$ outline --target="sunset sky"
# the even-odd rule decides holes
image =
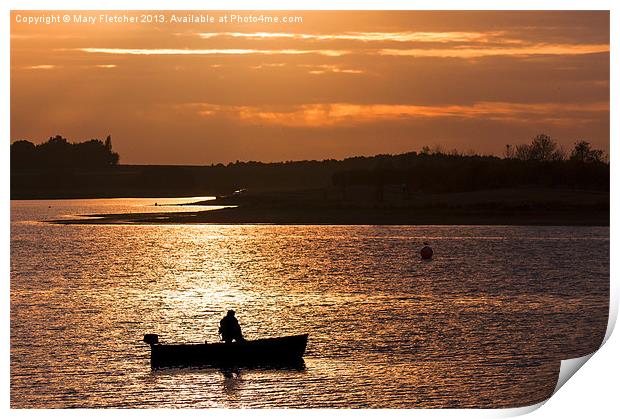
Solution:
[[[525,143],[538,133],[547,133],[569,150],[577,140],[586,139],[599,148],[609,150],[609,12],[381,12],[296,12],[150,12],[165,17],[167,23],[70,23],[32,24],[22,23],[26,17],[81,15],[99,18],[99,14],[139,16],[144,12],[13,12],[11,18],[11,141],[26,139],[39,143],[58,133],[74,142],[111,135],[124,164],[205,164],[243,160],[271,161],[334,158],[418,150],[424,145],[501,155],[506,144]],[[303,23],[170,23],[173,14],[177,17],[209,15],[216,19],[233,14],[247,16],[302,17]]]

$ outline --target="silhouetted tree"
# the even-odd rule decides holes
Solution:
[[[34,144],[28,141],[24,140],[20,140],[15,142],[11,145],[11,154],[10,158],[11,162],[11,169],[23,169],[34,166],[35,162],[36,150]]]
[[[544,134],[540,134],[535,137],[529,145],[525,144],[517,145],[515,151],[514,156],[518,159],[523,160],[546,161],[560,161],[564,159],[564,152],[550,136]]]
[[[520,144],[515,147],[514,157],[517,159],[522,160],[529,160],[531,155],[530,150],[530,146],[526,144]]]
[[[576,143],[569,160],[584,163],[589,163],[602,162],[604,157],[604,151],[596,149],[592,149],[590,144],[586,141],[581,141]]]
[[[562,160],[563,156],[561,151],[558,147],[557,143],[552,140],[550,136],[544,134],[540,134],[534,138],[530,146],[530,160],[547,161]]]
[[[69,143],[61,134],[49,138],[47,142],[35,146],[35,145],[27,141],[17,141],[11,145],[11,159],[13,167],[21,169],[67,169],[80,167],[85,168],[99,168],[113,166],[119,163],[119,154],[112,151],[111,136],[107,137],[105,144],[96,138],[80,143]]]

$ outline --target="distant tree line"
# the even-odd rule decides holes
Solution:
[[[98,196],[165,196],[227,194],[237,189],[259,190],[340,188],[344,193],[354,185],[376,188],[378,198],[385,185],[395,185],[406,194],[421,192],[435,193],[530,186],[609,190],[609,164],[603,151],[595,149],[585,140],[577,142],[568,154],[553,139],[542,134],[532,139],[530,143],[507,147],[504,157],[478,155],[473,152],[462,153],[455,150],[446,153],[437,147],[395,155],[360,156],[343,159],[293,161],[270,163],[253,161],[203,166],[119,165],[118,153],[113,152],[110,136],[104,143],[96,139],[74,145],[58,135],[37,146],[27,141],[18,141],[11,145],[11,197]],[[114,166],[114,170],[96,170]]]
[[[603,151],[592,148],[587,141],[578,141],[567,159],[566,153],[549,136],[542,134],[535,137],[530,144],[522,144],[515,147],[507,146],[504,158],[493,156],[467,155],[456,152],[445,153],[438,149],[434,151],[425,146],[420,153],[408,153],[377,160],[374,168],[338,171],[332,175],[332,183],[345,191],[347,187],[357,185],[373,185],[380,189],[387,184],[399,184],[409,192],[453,192],[524,186],[561,187],[604,190],[609,188],[609,165],[605,161]]]
[[[105,142],[95,139],[79,143],[71,143],[61,136],[57,135],[54,137],[50,137],[48,141],[41,144],[36,145],[29,141],[21,140],[14,142],[11,146],[11,169],[44,169],[77,168],[101,168],[115,166],[119,163],[119,154],[113,151],[111,137],[107,136]]]
[[[514,147],[510,144],[506,146],[505,157],[509,159],[516,159],[528,161],[561,161],[567,158],[566,152],[549,136],[544,134],[540,134],[534,138],[530,144],[521,144]],[[575,144],[574,148],[568,157],[572,161],[584,163],[602,163],[606,159],[603,150],[593,149],[588,141],[582,140]]]

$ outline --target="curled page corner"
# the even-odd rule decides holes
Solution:
[[[576,372],[592,357],[595,352],[589,354],[581,357],[563,360],[561,362],[558,380],[555,388],[552,394],[555,394]]]
[[[499,410],[497,417],[514,417],[528,414],[536,410],[546,403],[584,364],[590,359],[595,352],[589,354],[581,357],[561,361],[558,379],[556,386],[552,394],[547,399],[532,405],[515,408],[511,408]]]
[[[521,407],[513,408],[501,409],[496,411],[497,413],[494,417],[513,417],[525,415],[530,413],[536,410],[546,403],[548,399],[531,405]]]
[[[615,327],[618,315],[618,294],[616,289],[612,285],[610,292],[609,314],[607,327],[605,335],[601,344],[597,350],[581,357],[563,360],[561,362],[558,380],[555,388],[551,396],[553,396],[578,370],[606,343]]]
[[[563,360],[561,361],[559,374],[555,389],[550,397],[551,397],[576,373],[608,340],[615,326],[617,318],[618,310],[617,298],[612,288],[612,294],[610,299],[608,323],[605,335],[601,344],[597,350],[581,357]]]
[[[553,392],[550,397],[546,400],[531,406],[527,406],[522,408],[510,409],[515,412],[507,412],[507,416],[515,416],[529,413],[540,407],[554,395],[558,392],[561,387],[586,363],[608,340],[616,324],[618,312],[618,304],[617,295],[612,287],[610,299],[608,325],[607,326],[606,333],[601,344],[597,350],[581,357],[563,360],[561,360],[559,373],[557,382]]]
[[[618,302],[616,294],[612,287],[610,298],[608,325],[607,326],[606,333],[601,344],[597,350],[589,354],[576,358],[561,360],[557,383],[552,394],[547,399],[532,405],[515,408],[501,409],[497,411],[496,417],[514,417],[528,414],[536,410],[546,403],[584,364],[607,342],[616,324],[618,312]]]

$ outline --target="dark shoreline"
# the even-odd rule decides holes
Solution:
[[[48,221],[55,224],[209,224],[265,224],[288,225],[528,225],[551,226],[609,226],[609,211],[585,211],[494,211],[460,212],[452,210],[375,209],[369,208],[347,209],[321,209],[311,210],[295,208],[265,208],[237,207],[212,210],[175,213],[96,214],[77,219]]]
[[[48,221],[57,224],[270,224],[293,225],[513,225],[610,226],[609,191],[597,191],[550,188],[510,188],[449,193],[420,193],[405,195],[399,190],[386,190],[378,197],[374,188],[349,188],[344,195],[340,189],[317,189],[296,189],[273,191],[246,191],[197,202],[190,202],[176,205],[204,206],[204,211],[191,208],[186,212],[168,212],[109,214],[92,214],[72,219],[64,219]]]

